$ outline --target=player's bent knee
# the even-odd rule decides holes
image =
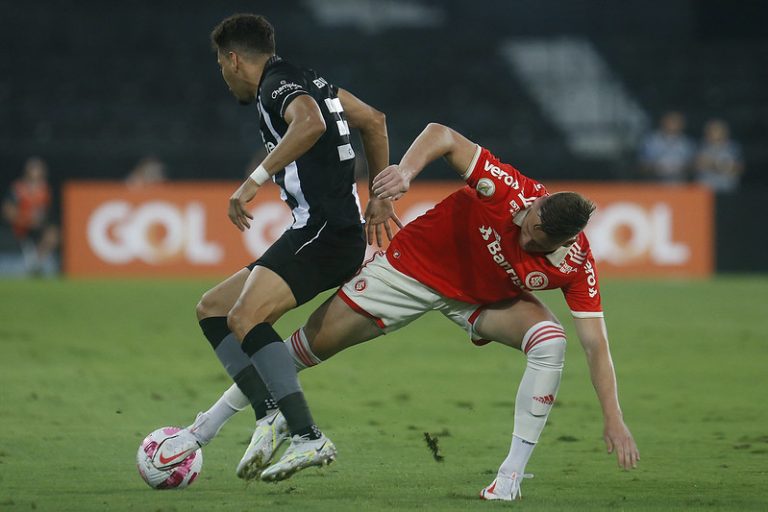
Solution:
[[[235,305],[227,315],[227,324],[229,328],[235,335],[238,339],[242,341],[247,333],[255,324],[250,323],[242,308]]]
[[[210,311],[205,301],[205,296],[203,296],[200,301],[196,305],[195,310],[198,321],[212,316],[209,311]]]
[[[566,348],[566,341],[565,337],[561,337],[544,342],[539,346],[530,351],[528,355],[528,359],[532,364],[537,365],[543,369],[560,370],[564,367],[565,354]]]
[[[205,318],[216,316],[226,316],[227,311],[221,301],[217,300],[216,295],[210,290],[203,294],[195,308],[198,320],[201,320]]]
[[[271,310],[259,307],[255,308],[246,308],[239,300],[232,308],[227,315],[227,323],[230,330],[235,334],[238,339],[243,340],[250,330],[258,324],[265,322],[271,323]]]
[[[538,323],[531,327],[523,338],[522,349],[527,356],[529,365],[535,368],[550,370],[558,370],[563,368],[565,356],[566,344],[566,338],[565,333],[561,325],[551,321],[544,321]]]

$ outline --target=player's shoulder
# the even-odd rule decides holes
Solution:
[[[543,184],[523,174],[511,164],[504,162],[486,148],[479,146],[467,173],[464,178],[470,186],[476,190],[479,199],[489,204],[502,202],[508,204],[510,213],[514,215],[530,207],[537,198],[549,194]]]
[[[553,267],[568,280],[577,279],[578,276],[590,271],[594,272],[594,261],[588,239],[584,232],[580,232],[573,244],[562,247],[547,256],[547,258]]]
[[[587,251],[591,250],[590,249],[590,243],[587,235],[585,231],[581,231],[576,237],[576,244],[577,244],[582,248]]]
[[[583,230],[577,236],[575,241],[571,246],[569,250],[569,254],[574,261],[582,267],[592,259],[592,255],[589,241],[587,236]]]
[[[288,69],[297,69],[297,66],[290,61],[278,55],[274,55],[266,62],[265,69],[265,73],[274,72],[275,70]]]
[[[513,165],[504,161],[497,156],[489,149],[478,145],[478,151],[473,161],[473,170],[478,171],[482,175],[490,176],[494,178],[499,179],[512,188],[519,188],[519,180],[523,179],[536,185],[536,190],[541,191],[541,195],[546,195],[546,190],[544,185],[526,175]]]
[[[490,165],[496,165],[502,167],[515,168],[511,163],[506,162],[499,157],[490,149],[484,146],[477,144],[478,154],[477,161],[487,163]]]
[[[306,70],[302,67],[284,59],[278,56],[273,56],[267,63],[264,70],[264,74],[262,80],[262,85],[271,83],[277,80],[299,80],[303,78]]]

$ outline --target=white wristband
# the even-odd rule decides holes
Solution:
[[[271,177],[264,167],[260,164],[251,174],[249,178],[256,182],[256,184],[260,186],[264,184],[266,181],[270,180]]]

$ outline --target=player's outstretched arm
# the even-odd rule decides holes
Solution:
[[[389,163],[389,145],[386,120],[385,114],[375,109],[344,89],[339,88],[338,97],[341,103],[347,120],[350,127],[359,129],[365,152],[369,170],[369,178],[371,182]]]
[[[635,468],[640,457],[638,449],[630,431],[624,422],[618,399],[616,377],[608,343],[606,327],[603,318],[574,318],[577,333],[586,355],[592,382],[600,402],[604,419],[604,437],[608,453],[616,453],[619,466],[624,469],[630,469]]]
[[[350,127],[359,129],[367,161],[369,172],[369,192],[375,177],[389,164],[389,147],[386,120],[385,115],[356,97],[348,91],[340,88],[337,92]],[[375,236],[378,245],[382,247],[382,227],[390,241],[394,237],[390,219],[399,227],[403,226],[396,215],[390,200],[378,199],[371,193],[365,210],[366,232],[369,246]]]
[[[372,191],[380,199],[390,198],[397,200],[409,189],[410,181],[431,162],[441,157],[445,158],[458,174],[463,175],[469,166],[477,149],[477,145],[451,128],[437,123],[430,123],[415,140],[401,160],[400,164],[388,167],[375,178]]]
[[[290,163],[296,160],[309,150],[325,132],[326,126],[318,105],[310,95],[300,95],[289,104],[283,116],[288,126],[285,136],[244,183],[240,186],[230,198],[228,216],[235,226],[242,231],[250,227],[249,221],[252,217],[246,208],[246,204],[253,198],[262,184],[268,180],[271,176]]]

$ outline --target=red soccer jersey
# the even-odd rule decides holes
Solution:
[[[422,216],[411,222],[395,236],[387,251],[387,259],[397,270],[412,277],[446,297],[470,303],[489,304],[516,297],[526,290],[561,289],[574,317],[602,317],[602,310],[595,266],[586,236],[580,232],[575,243],[548,254],[527,253],[519,244],[520,226],[531,205],[538,198],[548,194],[543,185],[523,175],[511,165],[502,163],[486,149],[479,147],[465,176],[468,185],[450,195]]]
[[[25,238],[30,231],[35,229],[40,228],[47,215],[51,200],[51,193],[48,185],[31,186],[21,178],[12,184],[12,197],[18,212],[12,226],[15,235],[19,238]]]

